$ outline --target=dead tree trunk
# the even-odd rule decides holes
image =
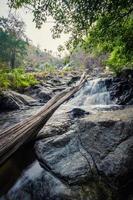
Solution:
[[[41,130],[44,125],[53,114],[59,106],[72,97],[74,93],[78,91],[83,85],[85,83],[86,79],[85,75],[83,75],[80,80],[78,84],[74,87],[68,90],[66,90],[57,95],[49,101],[48,102],[48,103],[44,105],[38,113],[33,116],[32,116],[24,121],[21,122],[12,127],[7,129],[4,131],[0,133],[0,165],[7,159],[22,145],[26,142],[30,140],[37,135],[37,133]]]

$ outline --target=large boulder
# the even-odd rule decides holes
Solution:
[[[52,95],[52,91],[51,87],[48,86],[50,85],[44,84],[43,83],[41,84],[35,85],[28,88],[26,88],[25,93],[29,95],[35,99],[39,100],[40,102],[45,103],[51,98],[53,94]]]
[[[127,69],[124,70],[115,77],[113,78],[111,83],[108,85],[107,86],[110,91],[110,93],[112,100],[114,100],[117,104],[122,105],[133,105],[133,70],[129,69],[125,70]]]
[[[85,181],[93,178],[100,174],[100,175],[109,179],[109,183],[112,183],[114,187],[122,187],[122,179],[129,181],[130,177],[129,176],[133,171],[133,120],[133,108],[129,108],[127,109],[110,112],[87,115],[87,117],[81,118],[77,120],[72,124],[68,130],[64,132],[59,136],[58,135],[52,136],[43,140],[36,142],[36,153],[38,157],[40,162],[45,166],[45,164],[59,177],[63,178],[69,184],[74,184],[81,183]]]
[[[66,85],[65,85],[62,83],[57,79],[51,79],[53,80],[49,80],[45,82],[43,81],[40,83],[36,85],[32,86],[28,88],[26,88],[25,93],[29,94],[29,95],[38,100],[42,103],[46,103],[48,101],[56,94],[65,89],[66,89]]]
[[[40,100],[40,102],[44,103],[48,102],[51,98],[52,96],[51,92],[45,89],[43,89],[38,93],[38,97]]]
[[[80,200],[131,200],[133,197],[132,185],[133,175],[133,107],[130,107],[123,110],[110,111],[106,112],[100,112],[93,114],[83,114],[75,118],[73,118],[72,112],[58,113],[57,111],[39,134],[35,146],[37,160],[22,176],[19,180],[3,199],[16,200],[20,199],[33,200]]]
[[[3,92],[0,96],[0,110],[14,110],[23,108],[25,106],[32,106],[37,104],[37,101],[31,97],[26,95],[22,94],[12,91],[7,91]]]

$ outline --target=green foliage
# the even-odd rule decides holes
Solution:
[[[25,26],[24,22],[19,19],[18,19],[12,15],[8,15],[10,16],[8,18],[0,17],[0,50],[1,48],[0,55],[0,61],[5,62],[12,68],[16,67],[14,66],[18,66],[21,64],[23,56],[26,54],[27,40],[27,38],[25,42],[24,37],[25,39],[24,30],[24,26]]]
[[[26,73],[23,68],[17,68],[12,70],[6,69],[0,70],[0,89],[3,90],[10,88],[11,89],[15,89],[24,88],[29,86],[34,85],[37,83],[38,83],[35,77],[30,73]]]
[[[112,19],[110,24],[107,25],[109,26],[116,21],[118,21],[122,18],[129,15],[133,10],[133,5],[132,0],[116,0],[118,1],[112,0],[79,0],[61,0],[63,1],[57,0],[58,1],[52,0],[48,1],[40,0],[35,0],[37,1],[31,0],[11,0],[9,1],[11,6],[17,8],[21,7],[26,4],[30,6],[32,8],[34,16],[34,20],[36,23],[37,27],[41,28],[40,27],[47,19],[47,17],[52,16],[54,21],[55,21],[55,25],[53,31],[55,37],[58,37],[59,35],[62,31],[67,32],[71,32],[74,37],[77,38],[80,36],[85,34],[88,29],[89,26],[96,22],[98,18],[105,15],[105,16],[109,15]]]
[[[85,50],[92,53],[96,55],[99,54],[108,53],[108,58],[105,62],[105,64],[109,66],[113,71],[118,72],[123,68],[128,67],[126,68],[133,67],[133,19],[132,15],[127,18],[122,20],[117,23],[114,24],[110,27],[108,27],[108,22],[109,24],[111,20],[110,16],[105,16],[101,18],[90,28],[88,36],[84,39],[82,46]]]
[[[1,69],[0,74],[0,91],[4,89],[7,89],[9,87],[10,83],[8,79],[8,75],[6,71],[2,71]]]
[[[49,16],[52,16],[55,23],[53,30],[53,36],[58,37],[63,32],[67,33],[70,32],[72,36],[67,44],[67,46],[71,52],[72,52],[75,47],[83,42],[83,46],[87,51],[92,52],[96,54],[103,53],[108,53],[109,57],[106,63],[112,69],[117,72],[121,70],[124,67],[132,67],[133,63],[133,4],[132,0],[69,0],[56,0],[58,1],[52,0],[48,1],[40,0],[9,0],[11,7],[17,8],[21,7],[26,4],[33,8],[34,20],[39,29],[44,21],[45,22]]]
[[[116,48],[115,46],[109,56],[109,57],[106,62],[106,63],[113,71],[118,72],[122,70],[123,68],[127,67],[129,68],[131,64],[131,60],[128,60],[128,59],[125,54],[124,52],[124,48],[121,46],[116,46]]]

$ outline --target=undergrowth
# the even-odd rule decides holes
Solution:
[[[34,85],[38,83],[38,82],[34,75],[30,73],[26,73],[24,69],[20,67],[21,68],[16,68],[12,70],[6,69],[1,69],[0,72],[0,91],[8,89],[16,89],[28,87]]]

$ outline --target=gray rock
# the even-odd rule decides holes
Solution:
[[[46,84],[40,84],[33,86],[29,88],[26,89],[28,90],[24,91],[35,99],[41,102],[41,103],[45,103],[49,100],[50,100],[53,95],[51,87],[50,87]]]
[[[112,79],[112,83],[108,85],[108,89],[110,90],[111,94],[111,98],[116,101],[117,104],[122,105],[133,105],[133,70],[129,69],[126,69],[122,71],[122,72]]]
[[[69,86],[77,82],[80,78],[80,76],[74,76],[68,81],[67,85]]]
[[[63,131],[61,135],[57,135],[46,138],[37,142],[35,146],[37,156],[43,168],[47,167],[57,177],[65,182],[72,188],[74,186],[87,184],[90,191],[90,193],[87,199],[91,199],[92,191],[90,188],[89,184],[94,183],[102,179],[104,181],[100,185],[107,182],[111,189],[108,190],[108,186],[104,186],[104,190],[107,191],[107,197],[110,193],[110,190],[113,191],[115,187],[118,189],[123,187],[132,180],[132,176],[128,175],[133,173],[133,131],[133,107],[128,109],[104,113],[99,113],[99,115],[91,115],[83,118],[71,124],[68,130]],[[99,185],[98,183],[95,190],[95,198],[100,199],[97,192]],[[118,195],[116,192],[116,196]],[[108,199],[109,197],[105,198]]]
[[[85,115],[90,114],[90,113],[85,111],[85,110],[78,108],[74,108],[68,112],[73,118],[74,118],[78,117],[76,118],[83,117]]]
[[[22,108],[25,106],[27,106],[36,105],[37,103],[37,101],[31,97],[30,97],[26,95],[17,93],[18,92],[10,91],[6,91],[2,93],[0,97],[0,110],[14,110]]]
[[[39,135],[35,144],[35,150],[38,161],[26,171],[15,185],[7,194],[5,197],[10,200],[19,200],[23,199],[30,200],[66,200],[123,200],[123,198],[129,200],[133,197],[132,187],[133,171],[133,107],[130,107],[123,110],[118,110],[105,112],[91,113],[91,115],[84,115],[79,118],[73,118],[66,112],[62,113],[58,111],[54,114],[50,120],[42,130]]]
[[[38,94],[38,98],[39,97],[41,102],[44,103],[48,102],[51,98],[52,97],[51,92],[46,90],[47,89],[45,89],[41,90]]]

